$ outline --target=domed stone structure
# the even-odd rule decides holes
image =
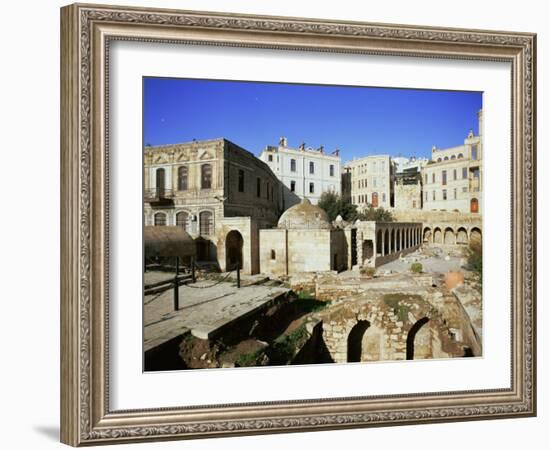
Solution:
[[[312,205],[308,199],[303,199],[300,203],[291,207],[282,214],[278,222],[278,228],[283,229],[331,229],[331,225],[327,213],[321,208],[315,205]]]

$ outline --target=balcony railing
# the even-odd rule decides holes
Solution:
[[[153,188],[151,189],[146,189],[144,193],[144,201],[152,203],[167,202],[171,202],[174,196],[174,192],[172,189],[158,188]]]

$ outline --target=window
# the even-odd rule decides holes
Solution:
[[[438,157],[437,162],[441,162],[442,160],[443,159],[439,158]]]
[[[448,156],[445,156],[444,159],[444,161],[448,161],[449,160]]]
[[[290,183],[290,188],[291,192],[295,192],[296,188],[296,183],[293,179]]]
[[[257,192],[257,197],[260,197],[261,195],[261,179],[259,178],[257,178],[256,188]]]
[[[425,174],[425,184],[428,184],[428,174]]]
[[[432,183],[435,183],[435,173],[432,173]]]
[[[442,198],[443,200],[447,200],[447,191],[448,190],[444,189],[442,191]]]
[[[273,161],[273,155],[269,154],[271,155],[268,155],[268,161],[271,162]]]
[[[377,179],[375,178],[373,178],[373,187],[377,187]]]
[[[184,191],[188,189],[188,167],[186,166],[180,166],[178,169],[178,190],[180,191]]]
[[[309,193],[313,194],[314,192],[314,183],[310,182],[309,185]]]
[[[386,193],[382,193],[382,203],[385,203],[386,201]]]
[[[426,191],[425,194],[425,200],[427,203],[428,199],[428,191]]]
[[[271,252],[271,260],[276,260],[276,253],[274,249],[272,249]]]
[[[467,169],[465,166],[462,170],[462,177],[463,179],[467,179]]]
[[[477,160],[478,158],[478,156],[477,145],[473,145],[471,149],[471,159],[473,160]]]
[[[212,185],[212,166],[209,164],[203,164],[201,167],[201,189],[211,189]]]
[[[187,231],[188,223],[188,213],[183,211],[182,212],[178,212],[176,215],[176,225],[183,228],[183,229]]]
[[[457,190],[458,189],[454,188],[454,198],[456,201],[457,197]]]
[[[454,156],[453,154],[450,159],[453,160],[457,159],[456,158],[455,154]]]
[[[432,200],[435,201],[436,199],[436,191],[433,191],[432,194]]]
[[[296,161],[295,159],[291,159],[290,162],[290,168],[291,172],[296,172]]]
[[[212,212],[208,211],[204,211],[200,213],[199,218],[199,225],[200,235],[211,235],[213,232],[213,216]]]
[[[442,185],[446,185],[447,183],[447,172],[448,171],[444,170],[442,172]]]
[[[165,170],[164,168],[160,168],[156,170],[156,192],[159,198],[160,198],[164,197],[165,183]]]
[[[417,201],[413,200],[413,207],[412,205],[413,209],[416,209],[416,202]]]
[[[459,153],[457,157],[459,159],[463,158],[463,154],[461,153]]]
[[[453,180],[457,180],[457,171],[455,168],[453,171]]]
[[[309,172],[310,174],[314,174],[315,172],[315,167],[314,162],[309,162]]]
[[[244,192],[244,187],[245,177],[244,170],[239,170],[238,173],[238,191],[240,192]]]
[[[334,165],[330,165],[329,168],[329,173],[332,178],[334,175],[335,170],[334,169]]]
[[[466,193],[467,191],[467,187],[463,187],[462,190],[463,193]]]
[[[154,215],[154,225],[157,226],[166,226],[167,222],[166,218],[166,214],[159,212]]]
[[[385,161],[382,161],[380,165],[381,166],[380,171],[383,172],[384,172],[385,168]]]

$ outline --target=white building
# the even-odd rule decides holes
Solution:
[[[408,157],[399,156],[392,158],[392,162],[394,163],[395,169],[396,174],[402,173],[406,170],[408,170],[416,168],[419,173],[423,167],[429,162],[429,159],[424,157],[414,157],[416,156]]]
[[[303,199],[307,199],[313,204],[317,204],[322,193],[330,191],[340,195],[341,191],[341,161],[338,149],[328,154],[324,152],[323,146],[317,149],[306,147],[304,143],[297,149],[288,147],[287,139],[282,137],[278,146],[268,146],[260,153],[260,159],[267,164],[282,183],[283,197],[283,210],[298,203]]]

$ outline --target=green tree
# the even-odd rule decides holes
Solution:
[[[356,205],[344,201],[341,196],[333,192],[324,192],[321,196],[318,202],[318,206],[327,212],[330,221],[334,221],[339,214],[344,220],[349,221],[361,220],[372,221],[389,222],[394,221],[394,218],[390,211],[388,211],[382,208],[374,208],[371,204],[364,212],[358,212]]]
[[[344,220],[355,220],[356,213],[356,205],[350,204],[342,200],[341,196],[333,192],[323,192],[318,202],[318,206],[327,212],[330,221],[334,221],[339,214]]]
[[[395,220],[391,212],[381,207],[376,208],[370,205],[362,212],[357,213],[357,217],[355,219],[363,220],[367,221],[388,222],[392,222]]]

